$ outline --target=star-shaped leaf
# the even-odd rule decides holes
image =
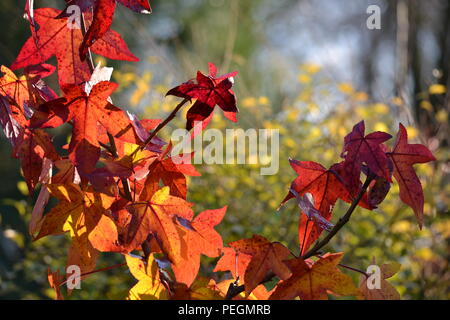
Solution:
[[[414,210],[419,227],[422,228],[423,224],[423,215],[424,197],[421,183],[415,172],[413,165],[417,163],[425,163],[436,160],[436,159],[428,148],[419,144],[408,144],[408,138],[406,128],[401,124],[399,124],[399,131],[397,135],[397,140],[394,149],[388,155],[394,166],[394,176],[400,187],[400,199]]]
[[[342,273],[337,267],[343,255],[342,253],[336,253],[334,254],[327,254],[311,265],[302,259],[298,259],[290,260],[286,262],[289,266],[292,272],[292,276],[288,279],[278,284],[275,290],[271,295],[269,299],[274,300],[289,300],[298,297],[303,300],[322,300],[327,299],[328,290],[334,294],[345,296],[354,296],[359,294],[359,290],[354,285],[350,277]]]
[[[228,244],[237,251],[244,254],[251,256],[251,259],[245,270],[244,278],[245,290],[247,294],[250,294],[260,283],[267,275],[271,271],[281,279],[285,280],[290,277],[291,272],[287,266],[283,261],[289,257],[290,251],[280,243],[276,242],[271,242],[259,235],[254,235],[252,238],[235,241]]]
[[[190,80],[168,91],[166,95],[172,95],[188,99],[197,99],[193,106],[187,111],[187,130],[192,129],[195,121],[204,122],[209,122],[215,107],[217,105],[223,110],[226,117],[234,122],[238,121],[236,115],[238,111],[236,104],[236,99],[234,93],[231,89],[234,80],[232,79],[238,72],[234,72],[217,77],[217,70],[214,64],[209,63],[209,75],[205,75],[198,70],[196,80]]]
[[[32,35],[25,43],[16,59],[10,68],[13,70],[42,63],[55,55],[58,63],[58,76],[60,85],[65,84],[80,84],[90,79],[91,73],[87,61],[82,61],[76,48],[80,48],[83,38],[81,28],[69,28],[68,18],[54,19],[62,12],[52,8],[42,8],[34,10],[35,19],[39,26],[37,31],[32,27],[31,29]],[[93,52],[111,59],[134,61],[138,60],[129,50],[127,46],[119,34],[111,30],[109,30],[91,46]],[[86,16],[87,24],[91,20]]]
[[[178,282],[181,282],[189,286],[193,283],[198,273],[200,265],[200,255],[203,254],[210,257],[217,257],[220,255],[223,245],[222,237],[214,229],[222,220],[226,212],[227,206],[219,209],[204,211],[197,215],[192,222],[185,220],[179,222],[184,226],[181,237],[182,243],[182,259],[178,264],[174,264],[172,267]]]

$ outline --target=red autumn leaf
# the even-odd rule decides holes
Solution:
[[[66,98],[70,102],[69,116],[67,121],[73,119],[73,132],[69,148],[69,157],[80,172],[87,174],[93,171],[100,156],[100,147],[97,137],[97,122],[108,105],[107,99],[117,86],[116,84],[108,82],[102,82],[93,87],[89,96],[80,88],[76,86],[64,87]]]
[[[172,157],[168,157],[164,159],[167,149],[161,156],[155,159],[150,165],[148,169],[148,174],[144,186],[140,195],[140,200],[148,200],[159,188],[160,179],[164,185],[170,187],[170,194],[174,196],[186,199],[187,195],[187,186],[186,175],[193,176],[200,176],[193,165],[189,163],[177,163],[173,161]]]
[[[66,12],[67,8],[73,5],[78,6],[82,12],[85,12],[93,6],[96,0],[65,0],[66,2],[66,8],[62,11],[60,16],[67,17],[65,16],[69,13]]]
[[[77,5],[81,11],[85,12],[92,7],[94,7],[93,12],[93,21],[87,32],[79,49],[80,51],[80,57],[84,60],[88,52],[88,48],[92,46],[95,41],[102,38],[109,29],[112,23],[116,5],[116,0],[69,0],[67,3],[66,9],[57,17],[62,18],[69,16],[68,8],[73,5]],[[120,3],[134,11],[141,13],[151,13],[151,9],[148,0],[117,0]]]
[[[172,95],[188,99],[197,99],[193,106],[187,111],[187,123],[186,127],[188,131],[193,127],[195,121],[208,121],[212,115],[215,106],[217,105],[223,110],[226,117],[234,122],[238,121],[235,113],[239,112],[236,106],[236,99],[234,93],[231,89],[233,82],[233,78],[238,72],[234,72],[217,77],[217,70],[214,64],[209,63],[209,74],[205,75],[198,70],[196,80],[190,80],[168,91],[166,95]]]
[[[340,272],[337,266],[342,258],[343,253],[336,253],[334,254],[326,254],[317,261],[311,264],[300,258],[286,261],[292,272],[292,276],[288,279],[278,284],[275,290],[271,295],[269,299],[274,300],[287,300],[299,297],[303,300],[323,300],[327,299],[327,290],[335,294],[346,296],[353,296],[358,295],[359,291],[354,285],[352,279],[348,276]]]
[[[321,165],[317,163],[309,161],[299,161],[290,159],[290,164],[299,176],[293,182],[290,189],[295,191],[300,197],[308,193],[312,195],[314,202],[314,207],[327,222],[331,219],[332,209],[337,200],[341,199],[347,202],[351,202],[351,196],[349,191],[337,174],[336,168],[340,164],[335,164],[328,171]],[[299,226],[299,241],[302,252],[301,254],[305,253],[314,241],[318,239],[323,230],[320,224],[313,221],[308,222],[309,218],[305,215],[301,215]],[[280,205],[284,205],[289,199],[296,197],[290,190]],[[362,200],[359,205],[367,207]]]
[[[388,193],[390,189],[391,185],[391,183],[387,181],[384,177],[377,177],[371,184],[369,188],[368,195],[368,201],[371,207],[375,208],[384,200]]]
[[[54,272],[53,273],[49,267],[48,269],[48,280],[50,287],[54,289],[56,297],[55,296],[56,300],[64,300],[64,298],[61,292],[61,286],[60,286],[63,281],[63,277],[58,270]]]
[[[252,256],[235,250],[235,249],[230,247],[226,247],[221,250],[223,254],[217,263],[215,269],[213,270],[214,272],[223,271],[231,271],[234,278],[243,277],[246,269],[251,260]]]
[[[193,283],[198,273],[200,265],[200,255],[203,254],[209,257],[218,257],[222,250],[223,244],[222,237],[213,228],[222,221],[228,207],[224,207],[219,209],[204,211],[197,215],[192,222],[182,221],[180,225],[188,224],[188,226],[183,228],[181,238],[183,242],[182,259],[178,264],[173,264],[172,268],[175,274],[177,281],[185,284],[189,286]]]
[[[47,77],[51,75],[56,71],[56,67],[52,65],[43,63],[40,64],[27,66],[24,71],[27,76],[32,77],[36,77],[43,78]]]
[[[133,240],[133,243],[137,246],[141,244],[147,237],[150,233],[155,237],[163,252],[167,255],[171,262],[176,264],[180,261],[182,252],[180,237],[175,225],[175,218],[178,216],[188,220],[192,219],[193,213],[191,208],[191,204],[180,198],[169,195],[169,187],[165,187],[153,195],[152,199],[144,204],[134,204],[129,207],[131,213],[142,215],[140,226],[137,234],[142,236],[139,241]],[[134,223],[131,220],[130,224]]]
[[[117,0],[119,3],[134,11],[139,13],[148,14],[152,11],[148,0]],[[89,9],[94,6],[94,4],[99,0],[66,0],[67,6],[66,4],[66,9],[71,5],[76,5],[80,7],[81,11],[85,12]]]
[[[264,279],[270,271],[271,271],[281,279],[285,280],[289,277],[291,273],[283,261],[289,257],[290,251],[280,243],[276,242],[271,242],[259,235],[254,235],[252,238],[239,240],[229,243],[230,246],[240,253],[252,256],[251,259],[245,270],[244,278],[245,290],[247,294],[250,294]]]
[[[65,92],[65,104],[61,100],[52,101],[41,107],[47,117],[32,118],[32,123],[45,127],[49,127],[56,126],[62,123],[73,120],[73,131],[69,149],[69,157],[80,172],[84,174],[92,173],[100,156],[99,136],[97,122],[99,122],[107,131],[116,137],[125,137],[129,139],[131,133],[132,141],[136,140],[130,121],[122,110],[109,103],[107,99],[117,87],[117,84],[106,81],[102,81],[95,85],[88,96],[79,86],[73,85],[66,85],[62,87]]]
[[[35,108],[41,103],[45,102],[47,97],[43,91],[42,82],[39,82],[39,78],[35,77],[25,76],[18,77],[8,68],[4,66],[1,66],[0,71],[0,95],[6,97],[10,104],[12,115],[19,124],[26,127],[28,123],[27,119],[30,113],[30,108]]]
[[[88,52],[88,48],[92,46],[94,42],[102,38],[105,33],[109,30],[112,23],[114,13],[116,4],[116,0],[97,0],[95,4],[92,23],[85,35],[79,50],[81,59],[84,60]]]
[[[150,5],[148,0],[116,0],[120,3],[130,9],[134,11],[139,13],[148,14],[152,12]]]
[[[47,158],[51,160],[56,161],[59,157],[52,143],[50,136],[44,131],[40,129],[32,130],[24,129],[18,139],[18,141],[14,149],[14,155],[21,160],[22,171],[30,193],[34,191],[35,186],[41,181],[39,180],[43,167],[44,158]]]
[[[365,125],[363,120],[353,127],[352,132],[347,135],[344,139],[343,155],[345,159],[343,166],[343,171],[345,172],[349,182],[350,189],[353,195],[356,195],[360,179],[361,167],[365,162],[369,170],[379,177],[384,177],[387,181],[392,182],[387,156],[386,155],[382,143],[390,139],[392,136],[387,133],[378,131],[365,135]]]
[[[35,19],[40,26],[37,31],[31,28],[32,35],[26,42],[11,67],[13,70],[42,63],[55,55],[58,63],[58,76],[60,84],[80,84],[90,79],[90,71],[87,61],[81,61],[78,52],[72,50],[75,48],[79,48],[83,38],[81,30],[76,28],[69,28],[67,18],[55,19],[62,11],[51,8],[42,8],[34,11]],[[109,30],[97,41],[91,47],[93,52],[111,59],[134,61],[138,60],[129,50],[127,46],[119,34],[114,31]],[[89,24],[89,15],[86,15],[86,19]]]
[[[69,117],[70,109],[66,106],[67,100],[64,98],[58,98],[53,100],[46,102],[38,106],[30,120],[30,127],[35,128],[55,128],[65,123]]]
[[[424,197],[421,183],[414,170],[413,165],[417,163],[425,163],[436,160],[436,159],[428,148],[419,144],[408,144],[408,139],[407,132],[404,126],[400,123],[395,146],[392,152],[388,152],[387,155],[392,161],[394,168],[394,176],[399,184],[400,190],[400,199],[414,210],[419,227],[422,228],[423,224],[423,215]]]
[[[107,215],[98,220],[102,223],[97,224],[90,236],[90,240],[94,247],[101,251],[109,251],[127,253],[136,249],[147,239],[150,234],[156,239],[160,247],[173,263],[179,262],[181,258],[181,240],[176,225],[176,218],[180,217],[190,221],[193,216],[191,204],[183,199],[169,195],[169,187],[164,187],[153,195],[150,201],[142,202],[138,202],[125,206],[125,210],[119,209],[113,217]]]

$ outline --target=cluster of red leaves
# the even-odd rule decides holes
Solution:
[[[423,214],[424,198],[421,184],[413,168],[413,164],[424,163],[435,160],[434,156],[425,146],[416,144],[407,144],[407,132],[404,126],[400,123],[396,142],[392,150],[384,143],[392,137],[384,132],[375,132],[365,135],[365,125],[363,120],[353,127],[353,131],[345,137],[342,155],[344,160],[331,166],[328,170],[318,163],[307,161],[290,160],[292,167],[299,176],[293,182],[289,192],[283,201],[282,205],[292,198],[296,197],[302,212],[299,225],[299,241],[302,255],[304,254],[319,237],[323,231],[330,227],[329,221],[332,217],[332,209],[338,199],[351,203],[359,194],[363,185],[360,179],[363,172],[370,181],[367,191],[361,195],[358,205],[369,210],[375,209],[385,198],[390,189],[393,174],[399,185],[401,200],[412,208],[416,216],[419,227],[422,228],[423,222]],[[309,200],[303,196],[312,195],[313,201],[312,205],[305,203]]]
[[[118,85],[109,80],[106,68],[93,68],[90,56],[92,52],[113,59],[136,61],[120,35],[110,29],[116,5],[115,0],[68,0],[66,10],[61,11],[51,8],[34,9],[28,0],[24,14],[30,24],[31,34],[12,65],[11,70],[24,68],[23,76],[18,77],[8,68],[2,65],[0,81],[0,123],[13,148],[13,156],[20,159],[23,175],[31,194],[41,185],[30,222],[29,231],[34,240],[51,235],[70,233],[71,244],[68,252],[67,265],[78,265],[84,276],[95,272],[97,256],[102,252],[116,252],[123,255],[132,274],[139,282],[129,292],[129,299],[292,299],[324,299],[329,294],[375,297],[397,297],[385,279],[379,292],[367,291],[364,278],[359,289],[338,268],[343,253],[319,255],[317,251],[307,252],[324,231],[332,233],[335,227],[331,222],[333,206],[338,199],[372,210],[382,202],[389,190],[393,175],[400,185],[400,198],[414,210],[420,227],[423,223],[423,191],[412,165],[435,160],[429,150],[421,145],[408,144],[406,130],[401,124],[395,145],[391,150],[385,143],[391,136],[380,131],[365,135],[364,122],[359,122],[345,138],[342,161],[327,169],[316,162],[289,160],[297,175],[281,205],[294,197],[301,209],[299,228],[300,256],[296,256],[281,243],[270,241],[259,235],[233,242],[224,248],[221,236],[214,229],[223,219],[227,208],[207,210],[195,215],[188,200],[186,176],[200,175],[191,164],[175,162],[170,155],[173,146],[161,140],[156,135],[175,115],[163,121],[152,119],[139,120],[113,104],[110,97]],[[195,100],[187,113],[187,129],[191,130],[196,120],[201,122],[204,129],[209,122],[217,104],[229,120],[237,121],[236,97],[231,89],[236,72],[217,77],[217,68],[210,62],[208,75],[198,72],[197,77],[170,90],[167,94],[183,98],[175,112],[188,101]],[[201,255],[220,258],[214,271],[230,271],[232,278],[218,282],[198,275]],[[71,127],[70,143],[58,151],[47,129],[63,126]],[[148,13],[152,10],[147,0],[117,0],[133,11]],[[68,27],[70,5],[78,5],[82,12],[81,29]],[[49,270],[48,278],[59,299],[63,298],[61,287],[65,283],[64,276]],[[56,71],[58,75],[61,97],[42,80]],[[262,283],[270,279],[278,279],[277,285],[269,292]],[[51,196],[60,202],[44,214],[45,208]],[[395,268],[386,265],[383,279],[392,276]],[[57,68],[44,62],[56,55]],[[362,173],[366,176],[366,184],[360,181]]]

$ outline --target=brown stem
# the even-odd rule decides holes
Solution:
[[[345,268],[349,270],[357,272],[362,274],[367,278],[369,275],[365,272],[356,268],[351,267],[343,264],[338,264],[338,266]]]
[[[229,287],[226,295],[224,299],[226,300],[230,300],[241,293],[245,291],[245,285],[242,285],[238,286],[236,282],[232,282]],[[266,275],[266,276],[259,284],[259,285],[263,284],[272,280],[275,275],[275,274],[271,272]]]
[[[96,273],[113,269],[121,267],[127,265],[127,263],[122,263],[120,264],[119,264],[107,267],[102,268],[88,272],[81,274],[80,277],[83,277]],[[65,280],[58,285],[61,286],[67,283],[68,280]]]
[[[349,220],[352,214],[358,205],[359,202],[362,198],[367,190],[370,183],[373,179],[369,175],[365,181],[359,193],[350,206],[344,216],[340,218],[331,231],[327,234],[325,238],[315,244],[316,245],[300,258],[306,259],[313,256],[329,242],[337,233]]]
[[[141,150],[144,150],[150,142],[162,128],[164,128],[168,123],[174,119],[178,111],[183,107],[186,102],[190,101],[190,99],[186,98],[182,100],[168,116],[165,120],[158,125],[150,134],[148,138],[144,141],[144,143],[141,147],[136,149],[130,156],[131,157],[135,156],[136,153]]]
[[[89,58],[87,60],[88,66],[89,64],[90,73],[92,74],[94,71],[95,67],[93,63],[92,53],[91,52],[90,48],[88,48],[88,54]],[[81,26],[81,30],[83,38],[84,38],[87,31],[86,28],[86,26],[84,18],[84,14],[82,12],[80,22]]]

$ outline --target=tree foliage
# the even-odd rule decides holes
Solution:
[[[119,85],[111,81],[108,69],[94,66],[90,56],[94,53],[112,59],[136,61],[121,36],[110,29],[116,5],[115,0],[71,1],[66,5],[78,5],[83,11],[79,28],[68,28],[69,12],[49,8],[33,9],[28,1],[25,11],[32,32],[11,67],[1,66],[0,91],[1,123],[5,134],[13,147],[13,157],[18,158],[29,193],[35,192],[37,186],[41,185],[29,226],[30,235],[34,240],[67,233],[70,239],[66,266],[75,265],[81,267],[82,279],[105,268],[96,270],[97,259],[101,253],[111,252],[123,256],[124,262],[115,267],[127,266],[137,283],[129,292],[128,299],[324,299],[331,295],[365,298],[399,298],[395,290],[387,281],[398,269],[397,265],[382,265],[383,287],[375,293],[367,288],[365,272],[340,263],[344,253],[323,253],[323,249],[350,219],[357,206],[371,211],[383,202],[395,179],[400,187],[400,199],[413,209],[419,228],[423,226],[424,198],[422,185],[412,165],[437,160],[425,145],[408,143],[407,129],[400,123],[395,144],[387,144],[393,136],[381,130],[365,134],[365,121],[359,121],[344,138],[341,158],[327,168],[318,162],[288,159],[297,176],[286,189],[287,196],[279,201],[284,207],[292,198],[299,208],[298,231],[299,255],[281,243],[258,235],[223,245],[222,237],[215,229],[226,215],[227,207],[194,213],[194,204],[187,201],[188,181],[186,177],[200,175],[191,164],[176,164],[169,155],[173,145],[158,136],[184,106],[190,104],[186,117],[186,128],[191,131],[194,121],[202,121],[202,130],[211,125],[214,107],[219,106],[229,120],[236,122],[238,110],[232,88],[237,71],[217,77],[217,67],[210,62],[208,76],[198,71],[195,79],[183,82],[166,93],[182,99],[165,119],[139,119],[113,104],[111,96]],[[209,275],[199,275],[201,256],[220,257],[214,271],[229,271],[233,278],[221,281]],[[54,144],[50,129],[69,126],[71,131],[70,142],[59,150]],[[49,269],[48,280],[58,299],[65,298],[61,288],[69,278]],[[151,9],[147,1],[117,1],[134,11],[148,14]],[[335,203],[341,199],[348,204],[348,210],[333,224]],[[60,96],[44,82],[44,78],[57,71]],[[361,272],[364,277],[358,287],[344,271]],[[49,198],[58,199],[58,204],[44,214]],[[45,63],[51,56],[56,56],[57,67]],[[264,284],[270,281],[273,286],[269,292]],[[20,78],[12,71],[24,69]]]

